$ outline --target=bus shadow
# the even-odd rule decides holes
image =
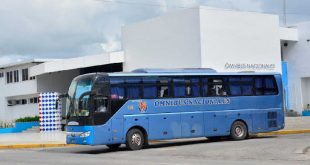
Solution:
[[[170,147],[183,146],[199,144],[205,143],[203,144],[213,143],[224,142],[235,141],[227,137],[222,137],[222,138],[215,140],[214,139],[212,140],[206,138],[204,139],[199,138],[199,139],[170,140],[165,140],[151,141],[149,145],[144,148],[144,150],[145,150]],[[117,149],[110,149],[105,146],[100,146],[88,148],[84,150],[80,151],[71,152],[71,153],[82,154],[95,154],[114,153],[128,151],[129,151],[126,147],[125,145],[121,145],[121,147]],[[275,138],[278,136],[252,136],[245,140],[258,139],[262,139]]]

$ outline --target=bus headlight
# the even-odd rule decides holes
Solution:
[[[86,132],[84,132],[80,134],[80,137],[83,138],[90,136],[90,131]]]

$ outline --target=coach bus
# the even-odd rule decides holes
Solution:
[[[147,145],[149,140],[153,140],[200,137],[215,138],[229,136],[235,140],[241,140],[246,138],[251,134],[279,130],[284,128],[284,114],[283,95],[281,75],[276,73],[257,73],[253,72],[227,73],[219,73],[211,69],[180,69],[162,70],[141,69],[126,73],[94,73],[78,76],[72,82],[67,95],[67,109],[68,113],[67,134],[67,144],[106,145],[110,148],[116,148],[125,143],[130,150],[138,150]]]

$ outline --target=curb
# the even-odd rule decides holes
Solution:
[[[35,148],[44,148],[61,147],[68,147],[79,146],[75,144],[71,144],[57,143],[59,144],[55,143],[57,144],[20,144],[4,145],[0,145],[0,149],[18,149]],[[277,131],[265,133],[259,133],[258,136],[262,136],[279,135],[296,134],[310,133],[310,129],[306,129],[308,130],[287,130]],[[163,142],[160,140],[152,140],[152,142],[158,143],[159,142]]]
[[[0,149],[16,149],[31,148],[46,148],[59,147],[63,147],[78,146],[74,144],[65,144],[61,143],[59,144],[20,144],[4,145],[0,145]]]
[[[306,129],[308,130],[285,130],[270,132],[265,133],[261,133],[257,134],[260,136],[271,135],[282,135],[293,134],[297,134],[310,133],[310,129]]]

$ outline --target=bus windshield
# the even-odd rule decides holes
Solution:
[[[87,78],[86,78],[78,80],[74,80],[71,84],[69,88],[67,102],[67,109],[69,109],[69,114],[71,117],[76,116],[89,116],[90,114],[90,93],[93,83],[93,81],[91,77]]]

